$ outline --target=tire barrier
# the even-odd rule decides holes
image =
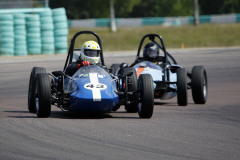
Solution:
[[[41,26],[39,14],[31,14],[26,16],[26,20],[27,40],[27,44],[28,54],[32,55],[36,55],[41,54],[41,32],[40,26]]]
[[[17,56],[24,56],[22,55],[26,56],[28,52],[27,51],[26,34],[26,24],[25,15],[23,14],[15,14],[14,17],[14,55]]]
[[[0,17],[0,55],[3,56],[13,56],[14,54],[14,32],[13,19],[13,15],[9,14],[2,14]]]
[[[52,31],[42,31],[41,34],[42,37],[49,37],[54,39],[54,32]]]
[[[54,29],[55,48],[55,52],[58,54],[62,54],[67,53],[68,43],[67,39],[68,31],[68,24],[66,14],[66,12],[64,8],[57,8],[52,10],[52,14],[54,27],[55,31]]]
[[[20,13],[4,14],[0,14],[0,56],[24,56],[29,55],[48,54],[66,54],[68,51],[68,24],[67,19],[66,12],[64,8],[59,8],[53,9],[47,8],[42,11],[38,13],[32,14]]]
[[[42,12],[40,13],[41,31],[41,38],[42,50],[42,54],[53,54],[55,53],[54,40],[54,28],[52,16],[52,10],[49,9],[44,12]]]

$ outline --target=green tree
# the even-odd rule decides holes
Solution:
[[[52,8],[56,8],[63,7],[66,9],[67,15],[69,19],[79,19],[94,18],[98,18],[109,17],[109,0],[69,0],[70,1],[64,0],[51,0],[50,3],[50,7]]]
[[[239,13],[240,11],[240,0],[228,0],[226,1],[227,0],[223,1],[223,5],[221,6],[219,10],[221,14],[222,13]]]
[[[200,10],[200,14],[203,15],[218,14],[235,13],[239,13],[240,11],[240,0],[210,0],[212,1],[206,0],[199,0]]]
[[[52,8],[56,8],[63,7],[66,9],[68,18],[71,19],[77,19],[96,18],[109,18],[110,14],[110,0],[68,0],[70,1],[64,0],[50,0],[50,7]],[[116,17],[128,17],[129,13],[133,11],[132,10],[133,6],[139,2],[141,0],[115,0],[114,3]]]
[[[193,0],[114,0],[115,16],[119,18],[138,17],[154,17],[187,16],[193,16]],[[110,0],[50,0],[50,8],[56,8],[63,7],[66,9],[68,18],[71,19],[76,19],[99,18],[109,18],[110,14]],[[240,13],[240,0],[199,0],[200,14],[203,15],[215,14],[234,13]]]
[[[187,16],[192,15],[193,12],[192,7],[192,1],[186,0],[151,0],[145,1],[147,0],[141,0],[138,4],[134,6],[133,11],[129,14],[133,17],[157,17],[176,16]]]
[[[134,6],[137,4],[139,4],[140,0],[114,0],[114,5],[116,17],[122,18],[126,18],[130,16],[129,15],[132,11]]]

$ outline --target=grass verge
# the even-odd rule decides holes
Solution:
[[[197,27],[190,25],[176,27],[172,26],[171,27],[157,26],[128,27],[121,27],[117,28],[117,32],[113,33],[107,28],[69,28],[69,43],[74,34],[80,31],[86,30],[90,30],[95,32],[99,35],[102,40],[103,50],[106,51],[112,51],[133,50],[137,50],[141,39],[144,35],[150,33],[154,33],[158,34],[162,36],[165,43],[166,48],[180,48],[184,46],[186,48],[209,47],[221,47],[240,46],[240,37],[239,39],[240,31],[240,24],[202,24]],[[84,35],[77,39],[75,44],[77,48],[80,48],[83,42],[89,40],[93,40],[95,38]]]

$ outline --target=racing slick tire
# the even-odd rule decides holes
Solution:
[[[134,72],[133,73],[128,80],[128,92],[133,92],[133,96],[132,94],[130,98],[129,97],[130,104],[126,104],[125,106],[125,110],[129,113],[137,113],[138,111],[137,93],[133,91],[137,91],[137,77],[136,70],[133,68],[130,69]]]
[[[154,95],[153,80],[151,75],[147,74],[141,74],[138,79],[138,86],[139,94],[138,99],[139,97],[138,109],[138,113],[140,118],[151,118],[153,113],[154,105]]]
[[[205,104],[207,100],[208,90],[207,74],[205,68],[202,66],[194,66],[192,70],[192,82],[191,80],[192,88],[192,96],[195,104]]]
[[[111,73],[116,76],[117,74],[118,69],[120,68],[120,64],[112,64],[110,68],[111,69]]]
[[[112,110],[112,111],[116,111],[120,108],[120,104],[117,104]]]
[[[187,73],[185,68],[180,68],[178,69],[177,70],[177,101],[179,106],[186,106],[188,102],[187,86]]]
[[[35,91],[36,75],[39,73],[46,73],[46,69],[45,68],[37,67],[33,67],[30,75],[29,85],[28,94],[28,109],[30,113],[36,113],[36,109],[34,97]]]
[[[40,118],[49,117],[51,112],[51,86],[49,76],[45,73],[40,73],[36,75],[36,86],[35,95],[34,100],[35,98],[36,112],[38,117]]]
[[[120,66],[120,64],[112,64],[110,67],[110,73],[114,75],[115,76],[117,76],[117,71],[119,70]],[[118,104],[113,108],[113,111],[117,111],[121,106],[122,105]]]

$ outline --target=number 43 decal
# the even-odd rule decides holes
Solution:
[[[84,85],[84,88],[91,90],[96,89],[102,90],[107,88],[108,87],[104,84],[98,83],[99,84],[88,83]]]

